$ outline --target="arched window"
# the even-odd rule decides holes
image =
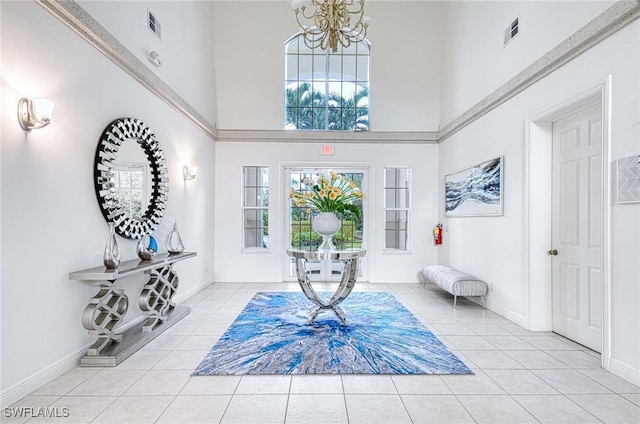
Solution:
[[[370,127],[369,98],[369,73],[370,43],[364,39],[345,48],[339,45],[336,54],[319,48],[311,49],[305,45],[302,35],[298,33],[289,39],[285,44],[285,129],[312,130],[347,130],[368,131]]]

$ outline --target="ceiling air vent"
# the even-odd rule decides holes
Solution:
[[[505,29],[504,36],[503,47],[505,47],[515,36],[519,34],[519,18],[517,18]]]
[[[152,33],[153,32],[161,41],[161,26],[159,22],[151,11],[148,10],[148,17],[147,24],[148,22],[148,27]]]

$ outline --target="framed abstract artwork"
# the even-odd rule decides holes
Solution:
[[[503,214],[503,179],[504,157],[499,157],[445,176],[445,215],[449,217],[470,216],[499,216]]]
[[[635,203],[640,202],[640,155],[636,155],[616,160],[617,170],[616,174],[617,178],[617,203]]]

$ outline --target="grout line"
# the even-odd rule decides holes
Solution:
[[[496,350],[482,350],[488,352],[501,352],[508,356],[517,364],[524,368],[516,368],[512,369],[520,371],[525,370],[535,376],[558,392],[557,394],[514,394],[506,393],[506,391],[487,371],[508,371],[512,368],[486,368],[478,367],[470,358],[466,358],[475,366],[469,367],[478,375],[483,374],[501,390],[505,393],[490,396],[508,396],[515,401],[517,405],[531,415],[536,422],[541,422],[537,417],[515,398],[518,396],[549,396],[548,400],[563,398],[568,399],[573,404],[600,422],[602,421],[569,397],[573,394],[562,393],[543,378],[537,374],[537,371],[555,372],[556,371],[568,371],[577,372],[581,375],[588,378],[610,392],[608,393],[598,393],[598,395],[609,396],[613,393],[634,407],[638,408],[638,405],[630,399],[625,398],[621,392],[616,392],[594,378],[586,374],[587,369],[573,368],[571,364],[567,364],[568,360],[563,361],[554,356],[552,352],[579,352],[589,354],[589,351],[585,350],[568,349],[560,351],[556,350],[549,351],[533,345],[534,349],[530,350],[525,349],[505,350],[494,346]],[[557,369],[553,367],[547,368],[540,368],[530,369],[522,363],[523,359],[519,361],[509,355],[510,352],[532,352],[543,353],[566,368]],[[450,318],[452,322],[444,323],[439,323],[444,326],[451,325],[470,328],[471,323],[478,325],[486,325],[478,320],[473,321],[475,315],[467,313],[475,311],[476,305],[468,305],[463,308],[461,304],[461,311]],[[419,306],[434,300],[434,293],[423,297],[419,291],[420,299],[415,299],[417,294],[403,289],[393,292],[403,305],[412,304]],[[479,391],[475,391],[470,393],[456,393],[451,389],[450,384],[453,380],[438,376],[440,380],[448,390],[450,392],[442,395],[452,396],[470,417],[473,421],[477,423],[478,419],[474,417],[462,402],[460,397],[469,396],[480,396],[485,395]],[[94,420],[102,414],[118,400],[126,397],[125,392],[138,382],[153,369],[157,371],[157,367],[156,368],[140,369],[141,375],[118,395],[113,395],[114,400],[99,411],[97,411]],[[79,383],[75,384],[73,388],[66,390],[64,395],[54,395],[58,399],[54,402],[64,401],[65,398],[84,397],[104,397],[101,395],[91,395],[81,394],[69,395],[70,392],[91,378],[97,375],[100,371],[96,371]],[[511,334],[507,335],[476,335],[486,341],[483,337],[507,337],[527,342],[521,338],[526,334],[513,334],[506,327],[516,324],[508,323],[502,324],[498,323],[488,322],[486,324],[497,328],[506,330]],[[236,396],[239,396],[238,389],[244,377],[240,376],[237,380],[231,394],[215,394],[215,396],[228,396],[228,401],[221,416],[221,422],[229,411],[230,406]],[[417,422],[416,417],[412,417],[402,395],[399,390],[396,378],[404,378],[400,375],[398,376],[390,376],[393,385],[397,396],[399,396],[405,411],[412,422]],[[433,312],[438,315],[450,313],[447,299],[436,297],[438,300],[433,308]],[[183,385],[176,395],[172,395],[172,399],[159,415],[157,422],[163,416],[179,396],[187,396],[182,394],[187,384],[194,378],[190,377]],[[348,405],[344,379],[345,375],[340,375],[341,392],[343,401],[346,414],[347,422],[350,422]],[[289,376],[287,397],[283,422],[286,423],[288,411],[290,406],[293,384],[293,377]],[[227,294],[221,298],[225,303],[231,300],[234,296],[238,294],[238,290],[229,290],[229,285],[224,285]],[[447,336],[441,335],[436,336],[456,355],[460,354],[466,356],[465,350],[460,350],[448,345],[443,341]],[[211,285],[204,289],[207,290],[207,297],[213,295],[217,290],[210,289]],[[156,351],[164,353],[163,358],[173,353],[178,352],[174,349],[167,351]],[[369,287],[373,291],[378,288],[388,288],[387,284],[381,284],[377,286]],[[205,320],[216,314],[216,312],[202,314],[207,316]],[[249,394],[253,396],[262,394],[267,395],[272,395],[272,393],[254,393],[256,394]],[[493,319],[492,315],[483,315],[484,319]],[[407,396],[420,395],[417,393],[406,393]],[[324,393],[305,393],[312,395],[326,394]],[[377,393],[366,393],[363,395],[377,395]],[[235,318],[241,312],[233,312]],[[256,292],[261,290],[256,287],[254,287]],[[404,286],[412,288],[412,284]],[[549,337],[550,335],[546,333],[542,335]],[[179,337],[176,335],[168,335],[166,336]],[[473,378],[473,376],[466,376],[466,378]],[[466,349],[469,351],[479,349]],[[427,322],[425,323],[431,326],[431,323]],[[183,340],[187,336],[181,336]],[[578,395],[590,395],[582,393]],[[414,315],[420,315],[415,312]]]

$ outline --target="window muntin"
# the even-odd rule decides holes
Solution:
[[[370,44],[364,39],[357,43],[353,43],[347,48],[340,46],[337,53],[330,53],[330,50],[312,49],[307,47],[301,34],[297,34],[285,43],[285,129],[314,130],[351,130],[368,131],[370,126],[369,117],[369,70]]]
[[[408,250],[408,238],[410,207],[410,168],[384,168],[384,248],[390,250],[395,250],[404,251]]]
[[[312,222],[319,211],[305,206],[296,206],[292,199],[289,206],[291,217],[290,248],[300,250],[317,250],[322,238],[312,229]],[[337,250],[357,249],[362,247],[363,239],[363,223],[364,215],[362,201],[355,202],[361,212],[359,218],[349,214],[348,218],[341,217],[341,230],[332,238]],[[302,181],[312,180],[320,174],[329,177],[331,169],[319,170],[299,170],[291,169],[290,174],[290,187],[300,192],[310,191],[309,186]],[[364,172],[338,172],[351,180],[362,190]]]
[[[243,206],[242,210],[243,222],[243,249],[269,249],[269,237],[268,224],[269,212],[268,208],[269,198],[269,167],[257,166],[243,166]]]
[[[115,165],[112,171],[114,175],[113,180],[117,200],[121,206],[122,211],[131,219],[138,220],[142,220],[149,197],[147,190],[147,181],[148,169],[147,165],[139,164],[124,164],[122,165]]]

